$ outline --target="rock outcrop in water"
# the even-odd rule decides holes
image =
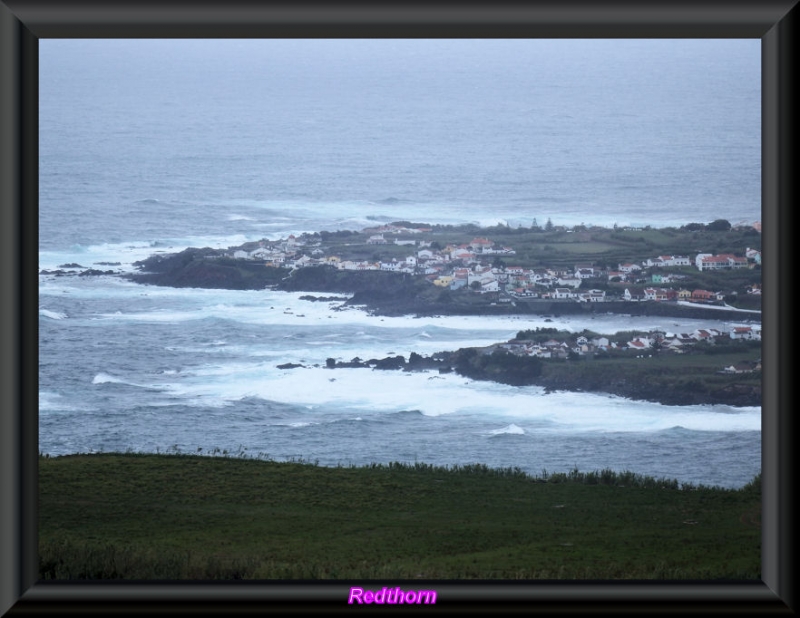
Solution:
[[[599,363],[601,368],[607,361],[544,361],[538,358],[520,357],[497,349],[491,350],[491,348],[464,348],[451,352],[440,352],[429,357],[412,352],[407,360],[402,356],[392,356],[380,359],[341,361],[329,358],[325,364],[328,369],[354,368],[395,371],[424,371],[445,374],[454,372],[469,379],[491,381],[516,386],[541,386],[549,393],[560,391],[599,393],[676,406],[701,405],[760,406],[762,393],[760,383],[742,383],[733,376],[723,376],[711,373],[689,379],[666,379],[663,366],[655,364],[642,371],[637,367],[636,373],[628,374],[617,365],[608,365],[608,371],[585,371],[580,367],[584,363]]]

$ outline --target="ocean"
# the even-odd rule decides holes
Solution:
[[[44,40],[40,41],[40,144],[39,269],[54,270],[69,264],[130,273],[136,260],[189,247],[226,247],[305,232],[352,229],[399,220],[438,223],[596,225],[666,226],[726,219],[733,223],[760,221],[760,42],[756,40]],[[742,487],[761,471],[761,407],[667,406],[599,394],[557,392],[470,380],[458,375],[325,368],[325,361],[437,352],[507,340],[519,330],[543,326],[608,333],[636,328],[686,332],[699,327],[728,328],[727,321],[605,315],[545,317],[377,317],[337,301],[309,302],[296,292],[179,289],[139,285],[111,275],[95,277],[39,275],[39,451],[50,455],[110,451],[222,454],[345,465],[395,461],[518,467],[532,474],[608,468],[696,484]],[[284,363],[301,363],[303,368],[278,369]]]

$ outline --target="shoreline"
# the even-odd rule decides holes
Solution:
[[[709,372],[704,374],[699,370],[690,377],[683,375],[671,375],[656,361],[648,360],[653,365],[643,368],[635,364],[642,359],[615,360],[547,361],[504,354],[493,345],[486,348],[465,348],[424,357],[413,352],[407,360],[404,356],[390,356],[378,359],[342,361],[328,358],[325,370],[347,369],[431,373],[431,379],[448,374],[455,374],[477,381],[488,381],[520,387],[533,386],[543,388],[545,393],[570,392],[622,397],[634,401],[644,401],[667,406],[722,405],[736,408],[761,407],[762,385],[738,381],[735,376],[722,376]],[[299,363],[287,363],[276,367],[283,370],[303,369],[310,366]],[[494,347],[492,354],[486,352]]]
[[[601,315],[605,314],[636,317],[649,316],[707,320],[724,320],[761,323],[761,311],[734,308],[730,306],[704,305],[679,301],[609,301],[598,303],[582,303],[566,300],[544,299],[516,299],[511,303],[480,302],[457,304],[430,303],[403,296],[392,298],[382,294],[372,297],[368,291],[359,292],[323,285],[312,287],[299,287],[275,284],[264,287],[244,287],[236,285],[221,285],[219,280],[212,285],[202,277],[196,279],[186,278],[174,283],[160,273],[124,273],[108,270],[87,269],[79,272],[41,270],[39,276],[72,277],[110,276],[134,282],[139,285],[160,287],[232,290],[266,290],[303,293],[309,302],[342,302],[345,306],[363,310],[372,315],[388,317],[412,316],[417,317],[468,316],[520,316],[536,315],[544,318],[579,314]],[[325,293],[331,296],[313,296]]]

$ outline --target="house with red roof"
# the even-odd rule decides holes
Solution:
[[[749,265],[746,257],[739,257],[732,254],[721,254],[717,255],[705,254],[698,254],[695,261],[696,267],[700,270],[713,270],[730,269],[745,268]]]
[[[697,289],[691,292],[691,301],[708,301],[716,299],[716,294],[710,291],[701,289]]]
[[[485,238],[474,238],[468,245],[474,252],[479,253],[486,249],[490,248],[493,244],[493,242]]]
[[[649,349],[652,344],[650,340],[642,337],[638,337],[627,343],[628,349],[642,350]]]

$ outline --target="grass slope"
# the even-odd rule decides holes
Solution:
[[[760,579],[760,478],[740,490],[679,486],[678,482],[609,471],[546,475],[535,479],[516,469],[495,470],[479,465],[444,468],[423,464],[328,468],[304,463],[283,463],[247,458],[182,455],[104,454],[40,458],[40,578],[45,579],[349,579],[353,578],[648,579]]]

